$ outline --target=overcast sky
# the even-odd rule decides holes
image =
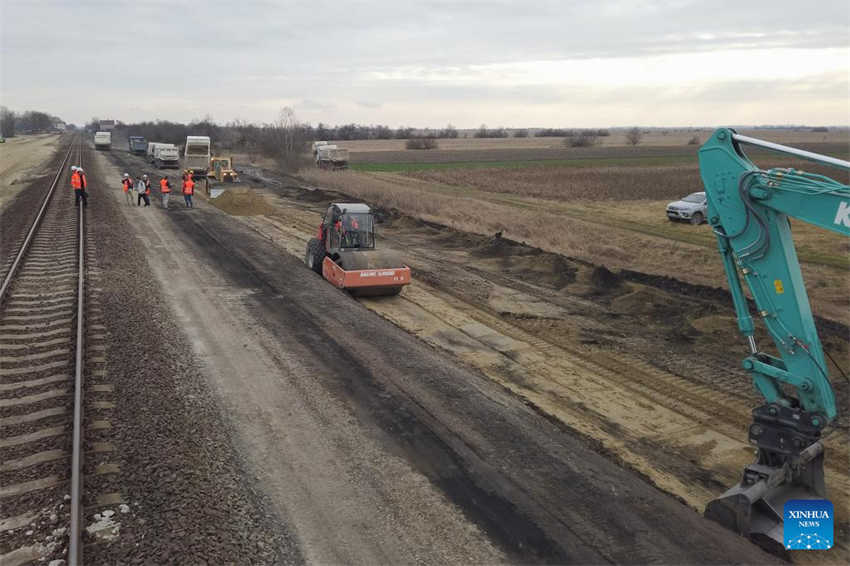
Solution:
[[[186,121],[210,115],[220,124],[237,118],[257,122],[273,121],[282,106],[292,106],[300,119],[316,124],[350,122],[439,127],[449,123],[464,129],[480,125],[518,127],[662,125],[666,126],[801,123],[819,125],[850,124],[850,1],[742,0],[456,2],[391,0],[367,2],[328,1],[266,2],[231,0],[224,2],[145,1],[72,1],[0,0],[0,103],[15,110],[42,109],[79,124],[94,116],[131,121],[158,119]]]

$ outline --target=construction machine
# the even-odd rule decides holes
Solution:
[[[209,169],[207,175],[215,179],[219,182],[226,182],[230,183],[234,182],[238,182],[238,176],[236,172],[232,167],[232,157],[227,157],[215,156],[210,159]]]
[[[753,420],[748,431],[749,442],[757,448],[755,461],[744,469],[740,482],[706,506],[705,516],[779,554],[783,553],[784,504],[790,500],[826,498],[823,439],[837,415],[836,403],[793,242],[789,216],[844,235],[850,235],[850,186],[825,176],[787,168],[759,169],[743,152],[742,146],[755,146],[850,171],[850,162],[741,135],[733,129],[719,128],[699,151],[700,172],[708,200],[708,220],[716,236],[735,310],[739,329],[748,342],[749,354],[742,363],[765,402],[753,410]],[[763,352],[756,343],[754,321],[740,280],[747,282],[757,314],[775,344],[779,357]]]
[[[323,145],[317,147],[316,160],[316,164],[318,168],[332,170],[341,170],[349,168],[349,150],[335,146],[337,145]]]
[[[306,265],[336,286],[359,296],[397,295],[411,280],[411,272],[393,252],[385,250],[376,250],[375,243],[374,215],[367,205],[360,203],[332,203],[328,208],[319,227],[317,236],[308,241],[305,257]]]

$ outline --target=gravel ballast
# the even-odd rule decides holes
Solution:
[[[88,563],[157,563],[208,564],[301,563],[301,555],[284,521],[272,511],[247,475],[232,445],[229,426],[206,383],[188,341],[160,299],[163,292],[146,262],[145,234],[133,234],[115,200],[108,197],[107,191],[119,190],[105,182],[100,162],[92,158],[87,172],[90,185],[89,231],[97,243],[96,259],[103,287],[100,297],[107,337],[105,381],[114,385],[115,416],[111,428],[116,463],[120,466],[120,494],[125,506],[112,505],[111,509],[124,511],[108,518],[120,524],[118,537],[106,543],[89,536],[84,552]],[[96,481],[85,491],[88,501],[86,526],[97,522]]]

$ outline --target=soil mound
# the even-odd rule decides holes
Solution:
[[[593,269],[591,276],[591,282],[597,289],[604,290],[609,290],[618,288],[620,286],[622,281],[620,276],[612,272],[604,266],[598,266]]]
[[[232,215],[239,216],[269,215],[273,213],[274,209],[265,199],[262,195],[249,189],[230,190],[230,188],[217,197],[208,201],[214,206]]]
[[[515,255],[521,255],[540,254],[540,250],[536,249],[502,236],[502,232],[498,232],[479,245],[473,252],[477,255],[491,257],[505,257]]]

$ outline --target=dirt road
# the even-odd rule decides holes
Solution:
[[[151,270],[164,287],[164,299],[176,313],[231,421],[237,445],[262,489],[294,528],[305,558],[322,562],[611,562],[765,562],[771,559],[742,539],[732,536],[618,463],[617,455],[581,430],[547,415],[473,364],[463,365],[323,282],[270,238],[201,201],[193,211],[173,202],[171,211],[124,206],[128,232],[143,239]],[[144,166],[137,159],[113,151],[113,157],[135,172]],[[288,212],[276,221],[301,233],[301,218]],[[103,171],[117,180],[121,170],[104,165]],[[462,336],[456,331],[441,337],[447,344]]]

